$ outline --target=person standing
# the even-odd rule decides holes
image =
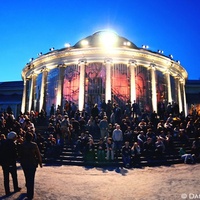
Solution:
[[[54,115],[55,113],[55,105],[53,103],[50,110],[50,116]]]
[[[128,167],[129,168],[131,164],[131,148],[129,144],[129,141],[125,141],[125,143],[123,147],[122,148],[122,159],[124,166],[124,167]]]
[[[123,134],[121,128],[120,130],[120,125],[117,124],[116,127],[117,128],[113,130],[112,138],[114,143],[115,155],[115,156],[118,161],[119,154],[120,156],[123,140]]]
[[[7,138],[8,139],[2,140],[0,148],[0,163],[2,166],[4,181],[4,186],[5,192],[7,196],[11,194],[10,190],[9,181],[9,174],[11,174],[13,182],[14,192],[17,192],[21,190],[22,189],[18,187],[18,183],[17,172],[16,162],[18,154],[17,153],[17,146],[15,142],[17,134],[16,133],[12,131],[13,132],[8,133]]]
[[[36,168],[38,167],[38,163],[42,169],[42,160],[40,152],[38,147],[36,143],[34,142],[32,142],[33,136],[34,135],[30,132],[26,132],[25,139],[24,143],[21,146],[20,153],[21,165],[25,176],[25,180],[27,189],[27,195],[28,199],[33,199],[34,193],[34,183]]]
[[[106,159],[107,161],[114,160],[114,144],[111,137],[108,137],[106,143]]]
[[[102,137],[103,139],[108,136],[107,129],[108,131],[108,125],[109,125],[107,120],[107,116],[104,116],[102,120],[99,122],[99,126],[101,135],[101,139]]]

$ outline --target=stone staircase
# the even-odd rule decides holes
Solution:
[[[83,166],[102,167],[122,167],[123,165],[122,161],[122,157],[119,157],[118,160],[110,161],[99,162],[97,159],[97,141],[95,141],[95,159],[92,161],[85,161],[84,158],[83,154],[79,152],[75,152],[75,151],[70,145],[66,144],[64,144],[64,145],[60,151],[60,153],[57,157],[48,159],[45,160],[46,164],[67,165]],[[141,153],[140,163],[140,167],[151,166],[159,166],[176,164],[183,163],[179,155],[179,150],[182,145],[179,140],[175,140],[174,143],[174,149],[173,153],[169,154],[168,153],[164,153],[162,157],[158,157],[154,156],[151,160],[149,160],[142,154]],[[186,152],[190,154],[190,150],[189,146],[187,147],[186,148]]]
[[[45,148],[42,152],[43,158],[43,162],[47,164],[54,165],[67,165],[82,166],[103,167],[122,167],[123,165],[122,161],[122,157],[119,157],[118,160],[111,161],[99,162],[97,159],[97,140],[94,141],[95,145],[95,159],[92,161],[85,161],[84,158],[83,154],[74,150],[71,145],[67,144],[64,144],[62,148],[59,149],[59,154],[58,152],[56,156],[50,157],[46,157],[45,154]],[[151,166],[159,166],[176,164],[183,163],[179,155],[179,150],[182,146],[182,144],[179,140],[175,138],[174,141],[174,148],[172,153],[164,153],[162,157],[157,158],[159,157],[154,156],[151,160],[149,160],[142,154],[141,153],[140,163],[140,167]],[[194,139],[194,138],[191,134],[189,143],[185,148],[187,153],[191,152],[190,148]],[[40,127],[39,131],[43,133],[43,128]]]

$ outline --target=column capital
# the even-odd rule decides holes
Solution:
[[[63,63],[61,63],[57,65],[57,68],[64,68],[66,65]]]
[[[128,64],[131,65],[136,65],[137,63],[137,61],[136,60],[132,60],[132,59],[128,61]]]
[[[42,72],[49,71],[49,69],[45,66],[41,68],[43,69],[39,70]]]
[[[179,77],[181,76],[177,75],[173,77],[178,80],[181,78]]]
[[[175,80],[176,78],[180,83],[185,84],[185,79],[179,75],[175,76]]]
[[[167,69],[162,73],[165,74],[170,74],[170,70],[168,69]]]
[[[154,63],[150,63],[149,67],[146,69],[152,70],[156,70],[156,64]]]
[[[37,76],[37,75],[33,70],[30,75],[31,78],[33,78]]]
[[[185,85],[185,80],[182,78],[179,79],[179,80],[181,84]]]
[[[79,65],[84,64],[88,63],[87,62],[87,59],[83,58],[81,59],[79,59],[78,62]]]
[[[150,67],[155,68],[156,66],[156,64],[154,63],[150,63]]]
[[[26,81],[30,81],[32,77],[31,76],[25,77],[24,81],[25,80]]]
[[[105,64],[111,64],[113,62],[112,58],[105,58],[104,61]]]

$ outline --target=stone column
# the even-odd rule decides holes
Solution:
[[[33,98],[35,86],[36,76],[35,74],[32,74],[31,79],[31,83],[29,97],[28,111],[30,112],[32,108],[33,101],[34,99]]]
[[[84,59],[79,61],[80,71],[80,76],[79,91],[79,111],[82,111],[84,107],[85,93],[85,70],[86,60]]]
[[[57,92],[56,103],[56,107],[57,109],[58,105],[62,108],[61,109],[63,108],[63,89],[64,75],[65,65],[63,64],[59,65],[58,64],[59,72],[58,83],[57,88]],[[60,111],[62,112],[62,110]]]
[[[188,112],[186,100],[185,86],[185,80],[183,80],[182,83],[183,99],[183,104],[185,117],[186,116],[188,115]]]
[[[171,89],[171,85],[170,74],[168,70],[166,73],[167,84],[168,92],[168,102],[172,103],[172,98]]]
[[[133,104],[134,100],[136,101],[136,88],[135,77],[135,73],[136,61],[132,60],[129,61],[130,73],[130,82],[131,86],[130,89],[131,87],[130,94],[130,99]]]
[[[108,102],[108,100],[112,100],[111,93],[112,92],[111,89],[111,67],[112,59],[108,58],[109,59],[105,59],[104,63],[105,61],[106,73],[106,82],[105,86],[106,84],[105,93],[105,101]]]
[[[157,100],[156,85],[156,78],[155,73],[156,71],[155,64],[152,64],[150,65],[151,69],[150,67],[151,73],[151,83],[152,99],[152,111],[158,112],[157,111]]]
[[[27,82],[26,77],[23,77],[24,86],[23,90],[23,94],[21,108],[21,112],[24,113],[25,113],[26,107],[26,80]]]
[[[183,106],[182,102],[181,91],[180,80],[178,79],[177,78],[177,82],[178,86],[177,84],[178,88],[178,102],[179,108],[179,112],[182,112],[183,110]]]
[[[42,80],[41,86],[40,97],[39,112],[43,109],[45,108],[45,101],[46,97],[45,99],[46,94],[46,92],[45,94],[46,88],[47,76],[48,72],[46,68],[43,69]]]

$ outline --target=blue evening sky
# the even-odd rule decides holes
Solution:
[[[187,71],[189,75],[189,79],[200,79],[200,6],[200,0],[104,0],[5,0],[0,0],[0,82],[21,80],[21,72],[24,67],[31,57],[36,58],[39,52],[47,53],[51,47],[58,49],[63,48],[65,43],[69,43],[73,45],[80,40],[90,35],[99,30],[110,29],[133,42],[140,48],[143,44],[148,45],[150,50],[156,51],[160,49],[164,51],[164,55],[172,54],[175,60],[180,60],[181,64]]]

